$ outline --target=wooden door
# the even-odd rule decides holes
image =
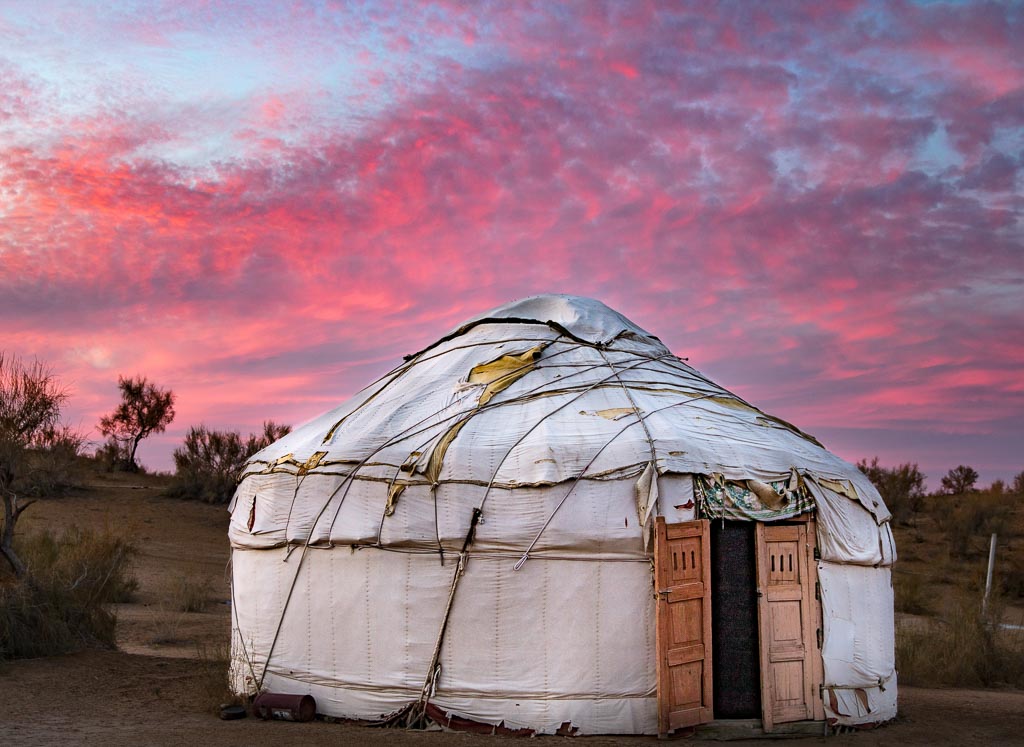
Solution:
[[[663,517],[658,517],[656,523],[655,546],[655,577],[657,596],[656,619],[657,675],[657,695],[659,711],[659,734],[664,735],[676,729],[709,722],[713,712],[712,677],[710,551],[709,521],[701,520],[676,524],[666,524]]]
[[[810,521],[790,524],[757,524],[758,613],[760,633],[763,729],[768,733],[778,723],[825,718],[818,688],[822,680],[822,665],[818,642],[821,616],[816,594],[816,566],[813,559],[814,523]]]

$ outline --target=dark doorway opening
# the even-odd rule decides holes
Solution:
[[[711,556],[713,683],[714,718],[719,719],[761,718],[761,705],[755,540],[755,523],[747,521],[723,521],[716,519],[712,521],[710,549]]]

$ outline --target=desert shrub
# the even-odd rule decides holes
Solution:
[[[982,614],[977,598],[961,598],[946,617],[925,627],[905,626],[896,632],[896,657],[901,683],[920,686],[944,685],[966,687],[1011,685],[1017,687],[1024,687],[1024,635],[1019,631],[1000,627],[995,623],[1002,617],[1002,605],[996,597],[990,602],[988,614]]]
[[[946,535],[951,556],[962,557],[982,554],[987,551],[990,534],[994,532],[1004,537],[1009,535],[1013,529],[1012,518],[1017,499],[1014,495],[983,493],[976,493],[959,499],[954,503],[944,503],[933,513],[937,526]]]
[[[61,496],[82,483],[81,457],[85,441],[85,436],[65,425],[48,429],[43,435],[38,438],[35,445],[23,452],[23,467],[19,476],[12,486],[15,491],[24,496],[38,497],[45,496]]]
[[[127,470],[128,466],[127,456],[127,452],[123,445],[112,438],[108,438],[108,440],[98,447],[95,452],[94,458],[98,466],[107,472],[120,471]]]
[[[29,535],[19,544],[30,571],[36,579],[49,578],[72,589],[84,588],[103,603],[129,602],[139,586],[132,570],[137,550],[132,543],[108,531],[100,532],[71,527],[59,535],[45,531]]]
[[[1024,470],[1014,476],[1011,489],[1013,493],[1020,496],[1024,496]]]
[[[220,431],[208,429],[203,424],[189,429],[183,445],[173,451],[176,471],[174,480],[168,492],[175,497],[198,499],[210,503],[225,503],[230,500],[245,462],[253,455],[273,442],[290,432],[290,426],[276,424],[270,421],[264,423],[263,431],[260,435],[253,434],[244,440],[237,431]]]
[[[230,499],[238,475],[247,457],[242,439],[237,432],[211,430],[202,425],[189,429],[183,445],[173,452],[176,469],[175,478],[169,492],[176,497],[194,498],[209,503],[223,503]]]
[[[138,588],[132,572],[132,559],[136,551],[128,541],[107,533],[100,534],[73,528],[59,535],[44,532],[19,538],[17,545],[30,573],[23,581],[0,586],[0,659],[22,658],[70,652],[91,645],[114,646],[116,618],[107,603],[126,600]]]
[[[976,531],[962,521],[958,516],[962,516],[964,512],[953,512],[944,527],[948,542],[951,556],[962,557],[968,555],[972,539],[976,539],[974,535]]]
[[[932,612],[931,604],[934,597],[928,589],[924,578],[919,574],[897,571],[893,573],[895,609],[900,612],[918,615],[926,615]]]
[[[1019,553],[997,559],[996,572],[996,580],[1002,593],[1007,599],[1024,598],[1024,556]]]
[[[906,524],[912,516],[921,510],[923,504],[925,475],[921,472],[916,464],[907,463],[891,468],[881,467],[876,456],[870,462],[863,460],[857,463],[857,467],[872,481],[897,523]]]

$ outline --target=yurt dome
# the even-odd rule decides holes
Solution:
[[[299,427],[249,460],[231,506],[234,689],[312,694],[321,714],[370,721],[431,721],[546,733],[665,733],[723,718],[760,717],[767,732],[791,723],[874,724],[896,714],[891,564],[896,559],[887,509],[868,479],[804,432],[720,387],[669,351],[659,339],[595,299],[545,294],[517,301],[467,320],[338,407]]]

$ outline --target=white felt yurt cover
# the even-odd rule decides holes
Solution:
[[[594,299],[548,294],[518,301],[477,316],[407,360],[339,407],[301,426],[250,459],[231,505],[234,687],[240,692],[263,690],[313,693],[321,714],[380,721],[425,698],[444,712],[482,722],[552,734],[567,722],[580,733],[656,733],[654,614],[649,528],[657,514],[672,522],[692,520],[702,505],[694,484],[800,484],[817,513],[824,634],[825,709],[828,717],[846,725],[892,719],[896,710],[891,565],[895,558],[888,511],[869,480],[792,425],[764,413],[709,380],[671,353],[658,339]]]

